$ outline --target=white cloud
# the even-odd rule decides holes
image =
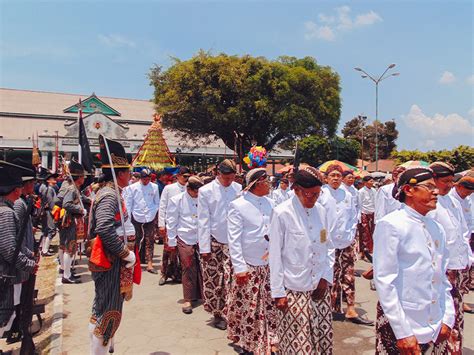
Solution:
[[[442,84],[450,84],[455,82],[456,80],[456,78],[452,72],[446,71],[445,71],[440,78],[439,81]]]
[[[445,116],[438,113],[434,114],[432,117],[428,116],[422,111],[420,107],[416,105],[412,105],[408,114],[403,118],[407,126],[416,132],[425,137],[429,140],[435,140],[438,138],[443,138],[456,135],[474,135],[474,127],[470,121],[456,113],[452,113]]]
[[[474,85],[474,74],[472,75],[471,75],[466,79],[468,84],[473,85]]]
[[[133,48],[137,45],[133,41],[121,35],[115,34],[111,34],[107,35],[99,34],[98,36],[98,40],[103,44],[109,47],[117,48],[120,47],[128,47]]]
[[[363,26],[375,24],[376,22],[380,22],[383,20],[382,19],[378,14],[371,10],[370,12],[365,14],[359,15],[356,17],[355,24],[357,26]]]
[[[328,26],[326,25],[320,26],[313,22],[309,21],[305,23],[306,31],[305,38],[309,40],[314,38],[328,41],[332,41],[335,39],[335,35],[333,30]]]
[[[471,108],[468,112],[468,114],[472,117],[474,117],[474,108]]]
[[[366,26],[371,26],[378,22],[382,22],[383,20],[381,16],[372,10],[366,13],[358,14],[354,17],[352,15],[350,6],[342,6],[334,9],[335,14],[329,15],[322,13],[318,14],[318,22],[309,21],[305,22],[305,37],[307,40],[314,39],[319,39],[329,41],[335,40],[338,35],[343,32],[348,32],[352,30]]]

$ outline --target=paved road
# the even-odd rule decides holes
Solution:
[[[135,287],[133,300],[125,303],[122,322],[116,336],[115,354],[126,354],[141,355],[190,354],[195,355],[236,354],[226,338],[226,333],[212,327],[208,324],[211,318],[200,306],[195,309],[192,315],[186,315],[181,312],[182,292],[182,285],[172,285],[158,286],[159,276],[144,272],[141,286]],[[82,260],[76,271],[82,275],[83,285],[64,285],[63,355],[89,354],[89,341],[87,327],[93,296],[93,283],[85,265],[85,260]],[[345,322],[334,322],[335,338],[335,354],[374,354],[374,327],[359,326]],[[366,313],[370,319],[375,319],[376,292],[370,291],[367,280],[356,277],[356,300],[359,312]],[[464,354],[474,354],[474,337],[468,335],[474,333],[474,315],[466,315],[466,341]],[[156,265],[161,259],[161,246],[156,246]],[[363,271],[368,265],[359,261],[356,268]],[[474,297],[471,293],[468,298],[469,303],[474,303]]]

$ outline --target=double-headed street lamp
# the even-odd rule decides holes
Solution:
[[[378,122],[378,86],[381,81],[386,79],[392,76],[397,76],[401,74],[397,72],[395,73],[388,73],[389,70],[394,68],[397,64],[390,64],[385,70],[382,75],[377,78],[375,78],[369,74],[364,70],[358,67],[354,68],[355,70],[363,73],[365,75],[361,75],[362,78],[368,78],[375,83],[376,95],[375,110],[376,116],[375,121],[375,153],[376,167],[376,171],[378,171],[378,128],[377,124]]]

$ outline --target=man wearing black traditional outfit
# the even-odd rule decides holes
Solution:
[[[20,223],[25,221],[19,221],[14,209],[14,202],[21,197],[22,189],[22,176],[27,170],[20,166],[2,161],[0,161],[0,265],[0,339],[4,332],[10,329],[14,318],[14,285],[15,277],[20,270],[29,274],[36,271],[37,265],[33,255],[30,251],[25,248],[21,248],[15,260],[15,250],[19,241],[17,240],[20,227]]]
[[[120,324],[122,313],[123,301],[131,298],[133,274],[133,267],[135,263],[135,254],[133,250],[135,239],[133,226],[129,221],[123,200],[117,191],[127,186],[130,176],[130,166],[124,148],[117,142],[99,136],[100,149],[105,185],[98,191],[92,207],[91,215],[91,234],[94,238],[89,265],[95,285],[95,294],[89,328],[91,343],[91,355],[106,354],[109,344]],[[118,187],[114,186],[112,168],[115,173]],[[109,149],[111,161],[107,150],[106,143]],[[122,217],[126,223],[122,225]]]

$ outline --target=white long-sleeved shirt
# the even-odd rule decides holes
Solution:
[[[242,189],[241,185],[234,182],[228,187],[224,187],[217,178],[199,189],[198,204],[198,236],[200,253],[210,253],[211,247],[211,236],[215,238],[219,243],[228,244],[227,231],[227,216],[229,205],[238,195]]]
[[[359,202],[361,209],[361,213],[366,214],[370,214],[375,212],[375,206],[376,190],[373,188],[369,188],[365,186],[358,191],[359,201]]]
[[[459,202],[450,195],[448,194],[443,196],[439,195],[435,210],[431,211],[428,215],[441,224],[444,229],[446,236],[446,246],[449,252],[448,267],[449,270],[460,270],[470,266],[470,257],[472,254],[469,242],[470,236],[469,230],[462,214],[462,208]]]
[[[318,200],[318,202],[325,208],[328,224],[328,236],[331,241],[333,246],[338,249],[343,249],[351,245],[355,237],[357,224],[357,216],[354,209],[351,195],[341,188],[334,189],[328,185],[324,185],[321,190],[322,192]]]
[[[139,223],[148,223],[154,220],[158,211],[160,204],[160,197],[157,185],[151,182],[146,185],[144,185],[139,181],[125,188],[123,194],[123,195],[128,213]]]
[[[328,228],[325,210],[318,202],[313,208],[308,209],[303,206],[297,196],[293,196],[291,199],[274,208],[271,218],[269,234],[269,259],[271,292],[273,298],[287,297],[285,289],[302,292],[315,290],[322,278],[332,284],[333,278],[332,260],[330,256],[333,252],[333,248],[327,232]]]
[[[291,198],[291,195],[288,193],[291,191],[288,187],[286,190],[279,188],[275,190],[272,195],[272,199],[275,201],[275,205],[278,205]]]
[[[176,238],[179,237],[186,245],[195,245],[198,241],[198,228],[197,213],[198,199],[191,197],[187,191],[185,191],[169,199],[166,214],[166,222],[168,238],[168,245],[172,247],[176,246],[177,242]]]
[[[381,219],[390,213],[397,210],[401,208],[401,203],[392,196],[392,192],[395,185],[394,183],[390,183],[392,184],[385,185],[378,189],[375,199],[375,224]]]
[[[270,198],[256,196],[252,192],[248,192],[243,196],[238,198],[230,203],[227,222],[228,228],[228,241],[230,255],[235,274],[248,271],[247,264],[254,266],[268,265],[268,234],[270,218],[274,203]]]
[[[361,217],[361,206],[360,206],[358,190],[352,185],[349,186],[343,183],[342,185],[341,183],[341,188],[343,189],[352,196],[352,200],[354,209],[356,214],[357,214],[357,221],[360,221]]]
[[[414,335],[420,344],[425,344],[436,340],[443,323],[452,328],[454,321],[455,311],[452,297],[450,293],[451,285],[446,276],[448,257],[445,233],[441,225],[430,217],[422,215],[404,204],[403,207],[380,220],[375,229],[374,236],[374,253],[373,257],[374,279],[379,300],[383,310],[397,339],[408,337]]]
[[[162,193],[160,204],[158,220],[158,227],[166,227],[166,216],[167,206],[170,198],[179,194],[185,191],[185,185],[182,185],[178,182],[165,186]]]
[[[469,229],[471,235],[474,231],[474,224],[472,210],[473,208],[470,196],[474,196],[473,195],[472,193],[469,197],[463,199],[458,193],[455,187],[453,187],[450,192],[449,195],[453,198],[459,202],[462,208],[462,212],[468,228],[470,228]]]

